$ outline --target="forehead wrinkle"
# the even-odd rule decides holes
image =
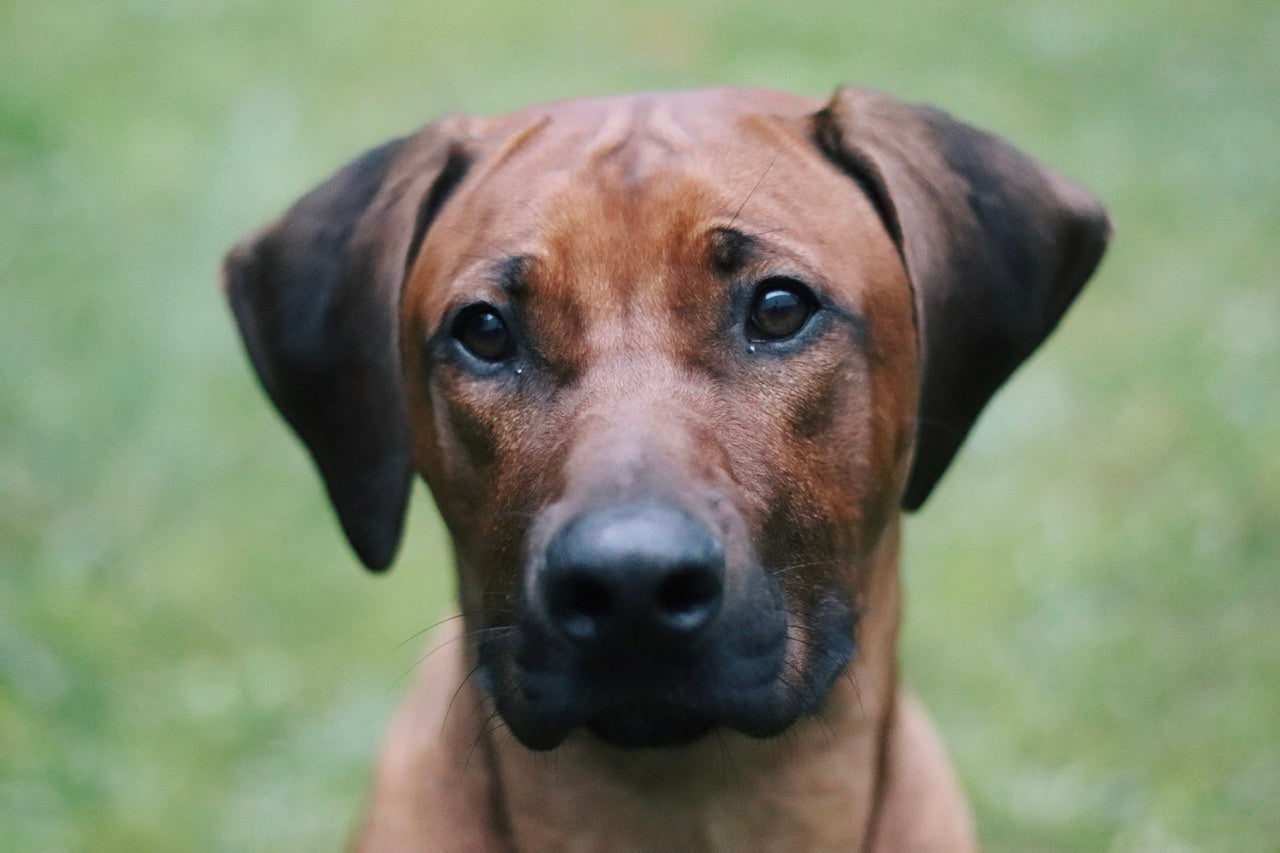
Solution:
[[[598,168],[626,145],[634,134],[635,117],[632,110],[620,106],[608,112],[594,135],[585,140],[582,160],[586,169]]]
[[[500,145],[487,157],[475,176],[477,180],[481,180],[489,174],[499,169],[506,164],[518,153],[529,146],[551,123],[551,116],[543,114],[537,116],[515,132],[506,137]]]
[[[686,147],[691,143],[691,135],[685,125],[680,122],[667,104],[659,101],[654,103],[649,115],[649,122],[648,129],[651,137],[673,150]]]
[[[660,100],[642,98],[620,102],[608,111],[594,133],[586,137],[576,158],[585,172],[620,174],[624,185],[632,189],[641,188],[652,173],[689,148],[691,135],[669,106]]]

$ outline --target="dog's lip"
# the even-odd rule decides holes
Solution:
[[[586,722],[585,727],[602,740],[612,745],[630,749],[679,747],[697,741],[718,726],[714,719],[679,708],[656,705],[637,705],[629,707],[619,707]]]
[[[482,663],[476,674],[494,701],[501,717],[516,738],[530,749],[541,751],[557,748],[577,729],[585,729],[610,745],[631,749],[676,747],[692,743],[717,728],[729,728],[756,737],[770,737],[783,731],[808,710],[787,699],[796,697],[795,689],[779,682],[780,665],[763,660],[752,678],[706,693],[685,683],[660,684],[637,688],[597,685],[587,690],[571,690],[561,674],[523,671],[515,666],[504,680],[491,666]]]
[[[479,643],[476,675],[510,732],[530,750],[556,749],[575,729],[583,729],[616,746],[634,748],[674,746],[689,743],[719,727],[759,738],[773,737],[820,707],[834,681],[854,656],[856,612],[844,600],[832,595],[811,612],[803,643],[797,640],[784,608],[755,609],[727,624],[696,652],[685,656],[639,655],[624,661],[600,661],[578,655],[534,622],[523,622],[506,631],[486,634]],[[766,611],[778,620],[763,618]]]
[[[507,707],[501,712],[504,722],[519,741],[532,750],[545,751],[557,748],[576,730],[586,730],[609,745],[627,749],[655,749],[680,747],[695,742],[718,728],[727,728],[758,738],[770,737],[785,731],[804,711],[798,707],[785,707],[776,694],[728,697],[708,707],[670,702],[660,697],[649,699],[567,708]]]

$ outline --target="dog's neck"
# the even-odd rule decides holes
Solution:
[[[586,733],[575,735],[551,753],[534,753],[520,746],[504,728],[487,736],[487,756],[493,775],[492,803],[515,848],[521,851],[664,849],[740,850],[751,849],[859,849],[866,844],[875,815],[888,720],[894,697],[894,644],[898,623],[897,523],[886,533],[870,566],[866,600],[858,630],[858,653],[849,671],[837,679],[820,713],[800,721],[783,735],[762,741],[732,732],[718,732],[690,746],[676,749],[629,751],[607,745]]]

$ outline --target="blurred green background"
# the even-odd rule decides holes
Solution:
[[[253,381],[216,286],[220,252],[357,152],[448,109],[491,113],[576,94],[731,83],[823,94],[847,80],[938,105],[1008,138],[1096,190],[1119,224],[1113,251],[1057,335],[997,399],[941,488],[908,529],[904,670],[944,731],[990,850],[1280,850],[1280,7],[1274,2],[1035,0],[930,3],[549,0],[543,3],[298,0],[0,0],[0,850],[327,850],[341,847],[362,805],[374,749],[422,648],[417,633],[445,614],[452,584],[441,533],[425,491],[417,489],[407,542],[389,578],[367,577],[345,547],[306,457]]]

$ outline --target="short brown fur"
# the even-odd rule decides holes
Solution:
[[[264,385],[315,455],[348,534],[366,562],[379,569],[395,550],[404,498],[392,493],[409,458],[428,483],[454,542],[462,618],[440,635],[387,738],[358,847],[363,850],[966,850],[976,846],[966,804],[922,709],[897,688],[899,504],[923,501],[987,396],[1051,329],[1097,263],[1110,230],[1104,213],[1087,194],[989,136],[935,112],[844,89],[830,103],[757,90],[716,91],[568,102],[487,121],[452,117],[345,171],[229,256],[226,287]],[[714,539],[724,578],[704,638],[682,649],[694,678],[653,649],[608,653],[644,672],[670,672],[675,687],[646,674],[629,687],[591,668],[597,650],[572,651],[548,615],[544,577],[566,530],[598,513],[654,504]],[[797,283],[813,302],[801,331],[781,341],[752,335],[749,316],[761,291]],[[514,354],[477,362],[458,341],[459,310],[482,304],[506,317]],[[742,637],[777,644],[766,683],[734,681]],[[362,402],[309,390],[329,372],[361,388]],[[345,304],[384,319],[357,344]],[[407,425],[407,438],[358,426],[369,419]],[[922,426],[922,410],[947,429],[937,439]],[[538,683],[556,683],[564,696],[542,697]],[[309,327],[305,360],[292,336]],[[335,452],[334,430],[355,438]]]

